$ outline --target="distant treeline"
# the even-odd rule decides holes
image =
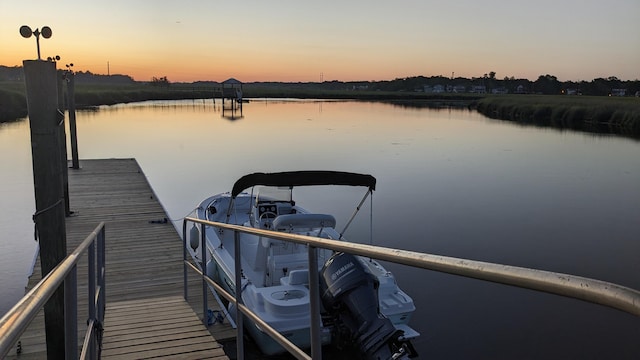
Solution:
[[[279,82],[253,82],[244,84],[250,88],[278,88],[299,91],[355,91],[414,92],[441,93],[466,93],[529,94],[556,95],[627,96],[640,95],[640,80],[621,80],[614,76],[603,78],[597,78],[590,81],[559,81],[556,76],[547,74],[541,75],[534,81],[527,79],[517,79],[513,77],[505,77],[501,79],[493,71],[478,77],[471,78],[435,76],[429,77],[417,76],[380,81],[347,81],[299,82],[295,83]],[[113,84],[132,84],[136,82],[133,78],[127,75],[110,75],[94,74],[88,71],[84,72],[75,72],[77,83]],[[24,74],[22,67],[9,67],[0,65],[0,81],[24,81]],[[173,84],[166,76],[159,76],[142,82],[166,87]],[[199,81],[190,84],[194,86],[216,86],[219,82],[205,81]]]
[[[127,75],[122,75],[118,74],[110,75],[94,74],[88,71],[85,72],[79,71],[75,73],[75,78],[77,83],[94,83],[98,84],[102,83],[117,84],[131,84],[135,83],[134,79]],[[24,81],[24,73],[23,68],[18,66],[10,67],[0,65],[0,81]],[[57,71],[63,71],[61,68]]]
[[[493,72],[482,77],[474,78],[449,78],[441,76],[426,77],[420,76],[402,78],[386,81],[357,81],[351,82],[333,81],[317,83],[251,83],[251,85],[273,86],[277,84],[293,89],[313,87],[324,90],[348,90],[371,91],[400,92],[451,93],[526,94],[555,95],[579,95],[602,96],[618,95],[623,96],[632,96],[640,92],[640,80],[626,81],[614,77],[602,78],[579,82],[567,81],[562,82],[552,75],[540,75],[537,80],[519,79],[508,77],[501,79],[496,78]]]

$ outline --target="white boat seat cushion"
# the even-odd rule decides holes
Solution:
[[[303,270],[307,271],[308,263],[308,255],[306,251],[300,252],[288,254],[272,255],[268,257],[267,272],[265,284],[268,286],[279,285],[282,277],[288,277],[291,272],[298,270]]]
[[[286,214],[277,216],[273,221],[272,228],[277,231],[286,231],[292,229],[297,229],[304,228],[302,229],[325,228],[334,228],[336,224],[336,220],[332,215],[326,214]]]
[[[308,269],[301,269],[299,270],[293,270],[289,272],[288,276],[282,277],[280,280],[281,285],[306,285],[308,282]]]

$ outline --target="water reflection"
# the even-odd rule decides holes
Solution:
[[[232,121],[238,120],[243,118],[243,101],[230,101],[230,105],[226,105],[224,100],[221,107],[222,118]]]
[[[80,158],[136,158],[172,219],[178,219],[191,211],[207,195],[230,190],[234,180],[247,173],[313,169],[350,171],[373,174],[379,181],[374,197],[374,244],[569,273],[602,279],[639,289],[640,221],[640,147],[637,141],[614,137],[593,137],[588,134],[519,126],[508,122],[494,121],[469,110],[434,110],[367,102],[331,101],[293,101],[254,99],[243,105],[243,121],[227,121],[211,100],[156,102],[101,107],[98,112],[78,112],[78,135]],[[418,305],[413,324],[423,335],[416,344],[423,357],[446,358],[631,358],[640,353],[638,320],[632,316],[597,306],[544,294],[389,264],[403,288],[408,290]],[[0,148],[5,169],[0,176],[4,199],[16,199],[0,210],[0,227],[3,231],[2,254],[11,254],[21,245],[33,250],[31,217],[33,203],[28,125],[0,127]],[[352,188],[301,191],[295,196],[313,211],[335,214],[340,229],[363,194]],[[346,235],[351,241],[369,242],[368,218],[357,218]],[[5,269],[16,257],[7,255],[0,264]]]
[[[24,287],[26,283],[26,275],[30,270],[36,245],[34,238],[34,226],[31,216],[35,210],[35,205],[32,175],[30,137],[28,129],[28,124],[26,120],[0,124],[0,163],[2,167],[0,174],[0,197],[1,201],[0,214],[0,317],[24,294]]]

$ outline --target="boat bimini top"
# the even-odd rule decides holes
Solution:
[[[231,195],[233,199],[244,190],[250,187],[257,185],[285,187],[292,188],[296,186],[331,185],[360,186],[368,187],[370,191],[375,190],[376,179],[371,175],[334,171],[294,171],[290,172],[264,173],[254,173],[246,175],[237,180],[232,189]]]
[[[268,173],[254,173],[246,175],[237,180],[233,186],[231,194],[231,200],[227,214],[227,221],[229,219],[235,198],[246,189],[255,186],[265,186],[287,188],[291,191],[295,186],[320,186],[324,185],[357,186],[367,187],[368,189],[365,195],[346,224],[344,228],[340,233],[340,239],[360,209],[367,197],[375,190],[376,180],[372,175],[346,172],[334,171],[310,170],[312,171],[299,171]],[[255,215],[255,221],[264,217],[276,217],[276,212],[265,207],[264,210],[261,206],[259,213]],[[320,223],[335,226],[335,219],[326,219],[322,218]],[[305,219],[306,222],[314,222],[319,220],[318,219]],[[293,205],[292,199],[289,198],[290,205]],[[279,221],[284,223],[285,217]],[[301,220],[300,216],[296,216]]]

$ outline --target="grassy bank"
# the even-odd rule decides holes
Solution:
[[[477,110],[488,117],[516,122],[525,124],[603,133],[611,133],[640,138],[640,98],[630,97],[605,97],[571,96],[529,95],[491,95],[478,100],[474,105]]]
[[[84,108],[102,105],[109,105],[150,100],[173,100],[199,98],[212,98],[212,88],[201,88],[190,86],[161,87],[140,83],[135,84],[109,85],[77,84],[75,94],[76,108]],[[0,82],[0,122],[12,121],[27,116],[27,106],[24,83],[19,82]]]
[[[0,122],[12,121],[27,116],[27,104],[24,92],[24,86],[22,83],[10,82],[5,83],[1,81],[0,86]]]
[[[610,133],[640,138],[640,98],[628,97],[555,96],[547,95],[487,95],[465,94],[429,94],[418,92],[355,91],[349,90],[327,90],[313,84],[256,83],[244,85],[243,89],[245,98],[305,98],[328,99],[350,99],[387,102],[409,107],[471,107],[491,118],[512,121],[522,124],[603,133]],[[211,84],[172,84],[167,87],[153,86],[147,83],[119,84],[76,84],[76,103],[78,108],[153,100],[170,100],[212,98],[215,86]],[[18,119],[28,115],[23,82],[0,82],[0,122]]]

